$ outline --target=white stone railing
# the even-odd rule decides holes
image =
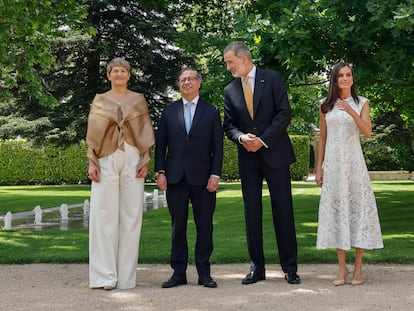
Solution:
[[[371,180],[414,180],[414,172],[404,171],[369,171],[369,173]]]
[[[69,220],[69,210],[73,208],[83,208],[83,216],[88,218],[89,214],[89,209],[90,207],[88,199],[85,199],[83,203],[75,204],[67,205],[69,204],[62,204],[58,207],[47,208],[43,209],[38,205],[34,209],[30,211],[13,213],[9,211],[4,216],[0,216],[0,221],[3,221],[4,225],[0,229],[5,230],[12,230],[13,228],[12,224],[13,220],[33,217],[33,225],[38,226],[46,225],[42,221],[44,213],[50,213],[59,211],[61,218],[61,223],[66,224]],[[160,207],[166,207],[166,196],[164,191],[159,191],[158,189],[154,189],[153,192],[144,192],[144,211],[151,209],[156,209]]]
[[[414,180],[414,172],[404,171],[368,171],[371,180]],[[308,176],[304,176],[303,181],[305,181],[314,182],[315,178],[315,174],[310,173]]]

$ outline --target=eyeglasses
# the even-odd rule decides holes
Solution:
[[[194,81],[199,79],[196,77],[187,77],[180,79],[179,82],[180,83],[182,84],[188,81],[189,82],[194,82]]]

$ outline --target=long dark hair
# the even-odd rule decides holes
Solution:
[[[340,90],[338,86],[338,75],[340,70],[345,67],[349,67],[353,77],[353,71],[351,65],[347,63],[343,62],[339,62],[333,67],[331,74],[328,95],[324,101],[321,106],[321,110],[324,114],[332,110],[336,101],[340,98]],[[359,99],[356,91],[355,84],[355,80],[351,87],[351,94],[353,98],[358,105]]]

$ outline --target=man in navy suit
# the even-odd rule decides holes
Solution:
[[[212,288],[218,285],[211,276],[209,262],[213,249],[213,215],[216,203],[216,193],[222,168],[223,148],[223,131],[219,111],[216,107],[202,100],[199,95],[202,80],[201,76],[195,69],[185,68],[178,75],[178,83],[182,98],[165,107],[158,125],[156,136],[155,161],[155,169],[157,177],[157,184],[160,189],[167,191],[167,202],[172,221],[172,239],[171,266],[174,271],[170,279],[162,284],[162,288],[168,288],[180,285],[187,284],[186,272],[188,261],[188,245],[186,236],[188,215],[188,205],[191,200],[197,235],[195,254],[196,267],[199,276],[197,284]]]
[[[258,69],[252,62],[251,54],[245,42],[236,41],[229,44],[224,51],[224,59],[227,69],[236,78],[224,88],[224,105],[225,113],[223,126],[227,136],[238,145],[239,173],[241,178],[245,215],[245,221],[248,249],[251,261],[250,271],[242,281],[242,284],[251,284],[265,279],[265,263],[263,247],[262,214],[262,189],[263,179],[266,179],[270,193],[274,228],[276,236],[280,262],[286,281],[291,284],[300,284],[300,279],[297,273],[297,247],[291,191],[291,181],[289,165],[296,161],[292,145],[286,130],[291,120],[291,111],[283,78],[277,71]]]

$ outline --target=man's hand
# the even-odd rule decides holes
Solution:
[[[164,173],[160,173],[159,175],[158,173],[157,180],[157,185],[160,189],[161,190],[165,191],[166,189],[167,191],[167,179]]]
[[[207,188],[208,191],[211,192],[215,192],[217,190],[219,182],[219,178],[212,176],[211,176],[208,181]]]
[[[255,152],[259,150],[259,149],[263,147],[263,144],[261,140],[253,134],[249,133],[248,133],[246,134],[245,134],[240,137],[240,141],[243,143],[243,147],[249,152]]]

